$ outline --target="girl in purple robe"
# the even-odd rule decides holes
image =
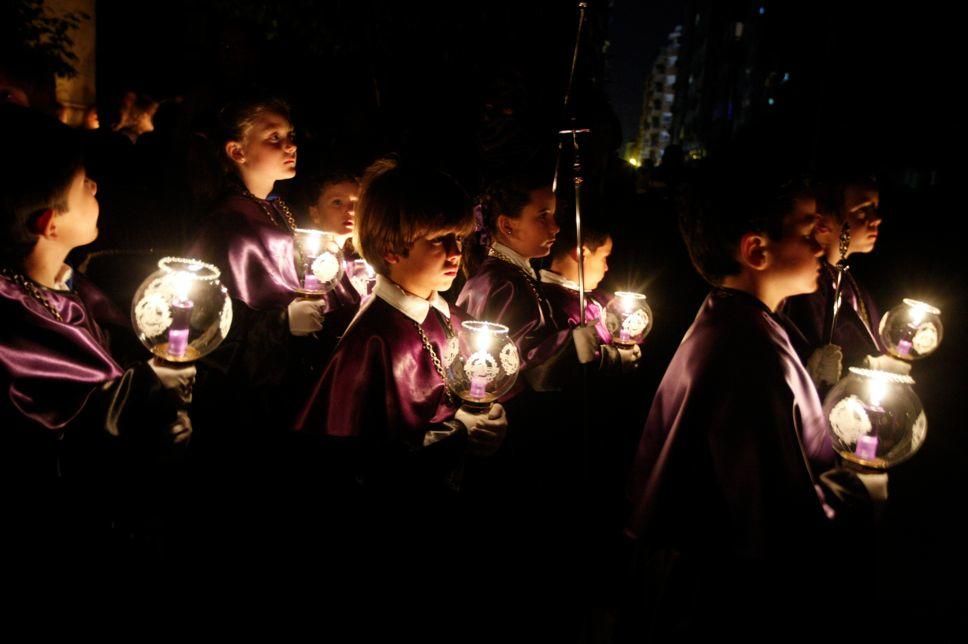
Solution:
[[[298,356],[315,350],[314,334],[321,330],[328,299],[304,299],[297,294],[299,286],[293,258],[293,232],[297,225],[292,211],[284,200],[271,194],[277,182],[295,177],[297,148],[287,105],[277,99],[244,101],[226,106],[219,115],[220,150],[227,173],[227,190],[188,254],[210,262],[222,269],[222,279],[233,301],[233,326],[223,345],[204,360],[205,370],[200,374],[198,388],[209,393],[205,410],[199,410],[200,443],[212,442],[212,450],[224,454],[224,445],[255,440],[258,452],[266,447],[257,445],[264,439],[274,440],[290,423],[311,382],[311,374],[299,369]]]
[[[44,553],[45,559],[71,560],[77,548],[106,543],[107,526],[118,519],[117,495],[129,482],[121,473],[135,456],[150,455],[164,444],[186,442],[192,429],[186,413],[179,411],[179,402],[187,397],[194,375],[194,367],[171,368],[153,361],[124,367],[113,356],[104,325],[125,326],[125,319],[99,290],[64,263],[70,251],[97,238],[98,205],[95,184],[87,177],[75,133],[44,115],[6,106],[0,113],[0,132],[16,154],[4,154],[0,160],[0,329],[0,461],[5,507],[13,510],[6,522],[8,534],[29,550]],[[82,545],[74,540],[83,534],[93,541]]]
[[[531,261],[549,254],[560,229],[555,217],[555,196],[549,185],[519,177],[499,181],[490,187],[481,204],[483,220],[490,242],[486,257],[468,278],[456,302],[476,318],[507,325],[522,357],[522,374],[517,391],[527,386],[537,391],[558,390],[578,364],[602,363],[602,344],[594,325],[571,327],[559,323]]]
[[[496,403],[486,415],[463,411],[445,383],[441,361],[467,314],[443,300],[439,292],[448,290],[459,269],[462,239],[472,223],[464,192],[447,176],[385,160],[373,164],[364,177],[356,224],[357,247],[379,274],[372,294],[348,328],[297,421],[296,431],[323,444],[325,460],[320,468],[342,503],[349,503],[352,518],[334,522],[329,530],[346,530],[356,523],[362,532],[358,536],[368,545],[373,538],[394,543],[393,553],[402,547],[400,540],[425,550],[431,559],[435,548],[444,549],[457,545],[448,538],[454,528],[448,508],[460,480],[465,456],[485,457],[498,450],[508,426],[502,405]],[[385,547],[366,551],[374,555]]]
[[[878,331],[879,315],[872,298],[850,270],[843,273],[840,305],[835,324],[832,320],[838,270],[833,267],[855,254],[864,254],[874,251],[882,219],[878,212],[879,192],[872,179],[832,179],[820,184],[817,189],[818,211],[821,217],[815,230],[815,237],[824,250],[817,290],[813,293],[791,297],[784,303],[782,310],[795,327],[793,339],[814,381],[824,391],[838,382],[844,367],[861,366],[866,357],[885,353]]]

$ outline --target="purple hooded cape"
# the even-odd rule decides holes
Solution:
[[[63,319],[59,321],[40,303],[9,278],[0,275],[0,316],[4,321],[0,335],[0,376],[3,380],[5,416],[11,414],[21,416],[37,427],[55,431],[60,430],[80,413],[91,393],[101,384],[119,377],[123,371],[113,358],[107,346],[106,337],[94,317],[94,312],[100,311],[113,316],[114,308],[103,294],[81,276],[76,275],[74,291],[58,291],[41,287],[50,303]]]
[[[215,264],[222,272],[222,280],[232,297],[243,302],[252,309],[263,310],[284,308],[297,296],[298,280],[294,266],[292,233],[282,224],[273,224],[257,202],[240,194],[233,194],[223,199],[189,251],[190,256]],[[278,222],[285,222],[284,217],[273,201],[264,201],[263,205],[273,210]]]
[[[549,303],[542,290],[544,285],[526,275],[517,267],[492,255],[484,261],[476,274],[466,282],[457,299],[457,305],[463,308],[474,319],[503,324],[509,328],[510,336],[518,347],[521,357],[522,373],[535,368],[573,346],[570,328],[560,328],[556,323]],[[514,389],[520,390],[521,377]]]
[[[717,288],[707,298],[669,366],[657,392],[643,432],[632,473],[631,493],[633,512],[628,534],[681,549],[719,552],[739,558],[760,559],[796,552],[818,537],[826,519],[810,462],[831,463],[832,453],[817,395],[782,326],[765,306],[753,296],[737,291]]]
[[[399,442],[415,449],[421,447],[427,429],[453,417],[456,407],[449,404],[445,396],[446,385],[436,371],[430,355],[423,345],[412,320],[379,297],[371,297],[342,337],[329,364],[315,387],[296,424],[296,430],[335,437],[375,438],[381,441]],[[422,326],[440,357],[449,337],[436,311],[432,308]],[[467,316],[455,307],[451,307],[450,325],[455,334]]]
[[[542,282],[543,292],[549,303],[556,324],[560,329],[577,327],[581,323],[578,292],[557,284]],[[604,324],[604,309],[608,302],[608,294],[596,290],[586,293],[586,324],[594,324],[600,340],[604,344],[611,344],[611,336]]]

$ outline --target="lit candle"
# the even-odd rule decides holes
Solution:
[[[168,334],[168,354],[173,357],[178,358],[184,357],[187,350],[190,331],[190,325],[191,315],[194,303],[188,298],[192,277],[184,272],[179,272],[174,275],[174,284],[176,296],[171,303],[172,322]]]
[[[321,285],[319,281],[316,277],[313,270],[313,264],[320,251],[322,240],[322,236],[317,234],[307,236],[305,240],[304,282],[303,286],[308,291],[316,291],[321,290]]]
[[[486,379],[480,376],[472,376],[471,378],[469,395],[473,398],[481,399],[485,397],[486,393],[486,386],[487,382]]]
[[[876,455],[878,440],[875,436],[866,435],[859,438],[855,449],[855,455],[864,460],[872,461],[876,459]]]
[[[875,461],[878,443],[877,435],[879,430],[887,428],[891,421],[889,414],[881,405],[882,402],[888,391],[888,384],[885,378],[875,376],[870,379],[868,387],[870,405],[863,405],[871,426],[871,434],[858,437],[854,452],[859,458],[870,461]]]

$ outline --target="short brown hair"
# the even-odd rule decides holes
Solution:
[[[388,276],[389,268],[384,256],[388,251],[406,257],[418,237],[429,232],[452,229],[470,232],[473,228],[474,220],[467,194],[452,178],[440,171],[405,165],[392,158],[384,158],[373,163],[364,174],[356,215],[354,245],[377,273]]]

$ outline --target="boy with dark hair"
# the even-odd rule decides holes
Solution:
[[[656,582],[651,610],[641,616],[653,635],[737,632],[753,633],[769,624],[763,615],[803,616],[805,600],[815,601],[811,584],[834,551],[834,495],[848,491],[867,502],[866,484],[884,487],[886,474],[863,481],[841,469],[824,474],[825,493],[813,467],[830,465],[833,456],[817,394],[775,311],[786,297],[816,290],[821,250],[812,233],[818,220],[815,200],[803,184],[772,179],[768,173],[735,161],[706,182],[681,219],[682,233],[694,265],[713,288],[671,362],[654,399],[635,460],[630,491],[633,511],[627,534],[639,541],[640,565],[650,568]],[[797,627],[820,628],[820,621]]]
[[[11,492],[6,536],[22,542],[26,552],[43,554],[45,562],[78,563],[97,554],[84,548],[106,546],[105,535],[119,514],[113,502],[121,488],[118,476],[132,445],[156,451],[164,442],[186,442],[192,428],[185,412],[178,410],[179,396],[166,394],[166,388],[187,397],[195,367],[172,368],[154,360],[124,369],[113,356],[104,325],[127,327],[127,319],[89,282],[64,262],[71,250],[96,239],[99,208],[95,195],[97,185],[87,177],[76,134],[47,116],[14,106],[0,107],[0,131],[10,148],[0,159],[0,356],[0,458],[4,492]]]

